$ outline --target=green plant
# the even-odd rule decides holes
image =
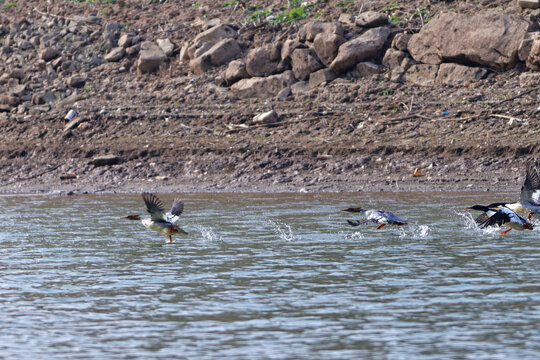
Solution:
[[[340,1],[336,4],[338,7],[347,8],[354,3],[353,2],[352,0],[346,0],[344,1]]]
[[[393,4],[388,4],[383,7],[382,10],[382,11],[386,12],[390,12],[399,9],[399,4],[391,3]]]
[[[222,7],[230,7],[237,4],[239,2],[236,0],[230,0],[232,1],[227,1],[222,4]]]
[[[13,2],[11,3],[7,3],[2,6],[6,9],[15,8],[13,7],[17,7],[20,5],[17,3]]]
[[[394,92],[394,90],[389,89],[386,89],[382,90],[380,94],[384,96],[392,95]]]
[[[129,29],[130,25],[128,22],[122,22],[121,25],[123,28]]]
[[[406,21],[402,16],[396,15],[392,15],[394,16],[390,16],[389,21],[392,24],[400,25],[405,23]]]

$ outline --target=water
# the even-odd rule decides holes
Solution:
[[[181,224],[190,235],[173,236],[174,244],[166,244],[167,237],[145,229],[139,222],[117,219],[124,215],[144,212],[140,195],[64,196],[0,196],[0,358],[35,359],[202,359],[206,358],[247,359],[536,359],[540,357],[540,278],[539,231],[514,231],[504,236],[476,228],[465,206],[515,198],[516,194],[302,194],[274,195],[184,194],[186,209]],[[351,228],[345,221],[356,217],[337,210],[351,205],[385,208],[409,219],[411,226],[376,229],[374,225]],[[175,196],[160,196],[168,207]]]

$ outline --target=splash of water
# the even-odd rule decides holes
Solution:
[[[223,242],[222,236],[216,233],[211,227],[206,227],[198,225],[197,227],[201,234],[204,240],[208,242]]]
[[[342,231],[339,232],[343,239],[348,240],[359,240],[364,238],[364,236],[361,232],[357,231],[350,233]]]
[[[277,235],[283,240],[287,241],[291,241],[296,239],[296,237],[290,225],[287,224],[278,220],[267,219],[267,222],[272,226],[275,233]]]

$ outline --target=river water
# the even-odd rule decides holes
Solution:
[[[139,221],[118,220],[123,215],[145,213],[141,195],[60,196],[0,196],[0,359],[372,359],[540,359],[540,226],[533,231],[511,231],[505,235],[476,228],[466,206],[516,198],[517,194],[411,194],[361,193],[347,194],[187,194],[181,223],[189,235],[173,235],[174,243],[166,244],[166,237],[144,228]],[[390,210],[410,221],[409,226],[376,229],[376,225],[349,226],[345,220],[356,218],[338,209],[359,205]],[[160,195],[167,208],[171,205],[174,195]]]

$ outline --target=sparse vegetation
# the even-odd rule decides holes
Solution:
[[[19,4],[14,2],[10,2],[12,3],[5,3],[3,6],[4,10],[5,9],[13,8],[19,6]]]

